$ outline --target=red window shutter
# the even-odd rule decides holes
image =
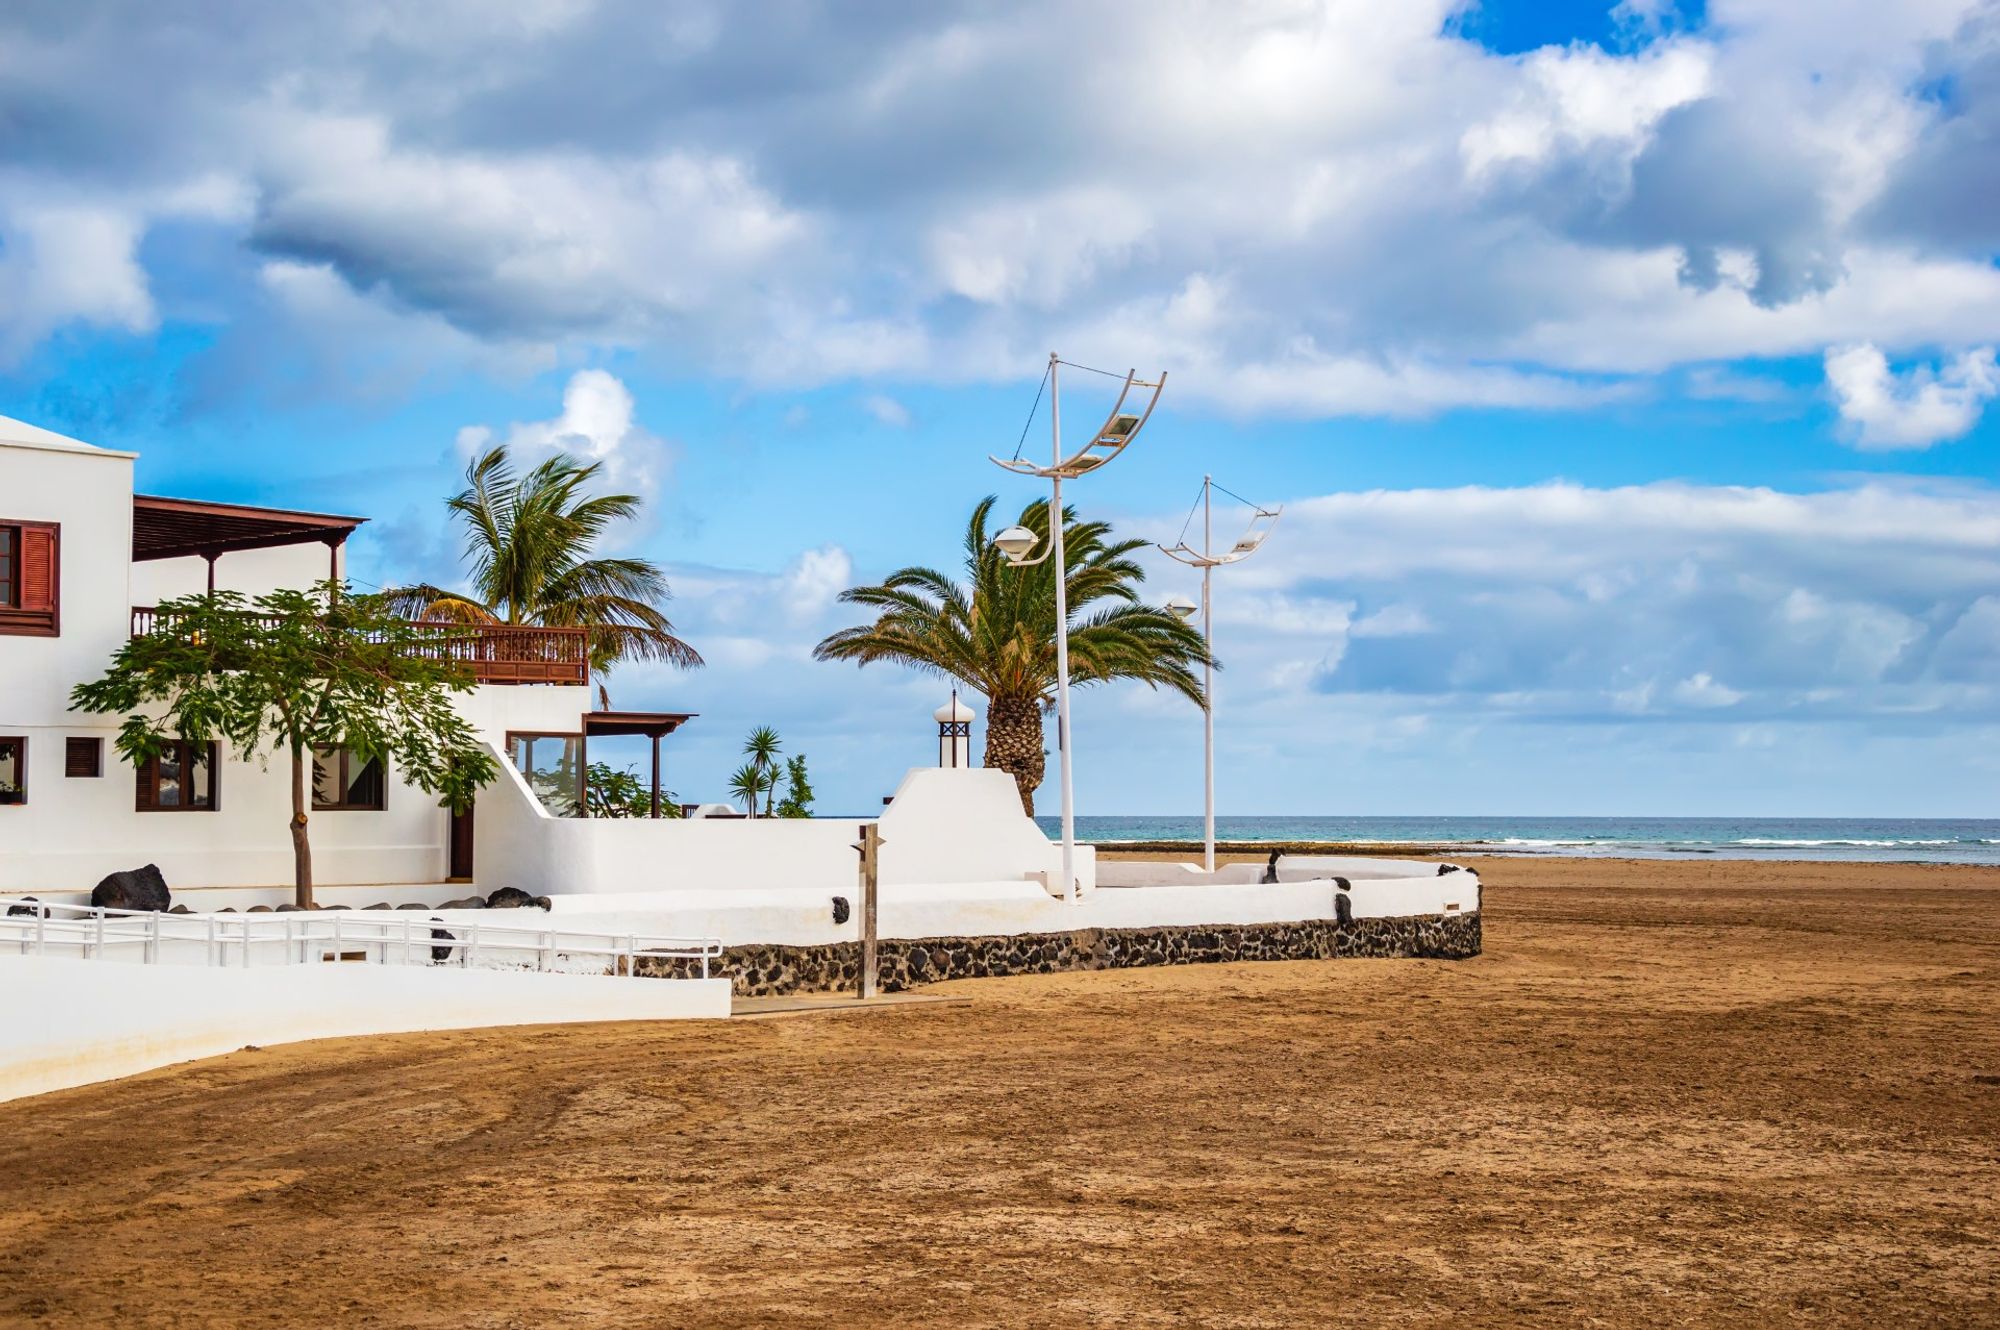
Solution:
[[[60,632],[59,610],[60,594],[60,527],[56,524],[9,520],[0,515],[0,524],[10,527],[17,537],[13,573],[15,586],[11,604],[0,604],[0,635],[56,637]]]
[[[59,594],[57,528],[50,526],[35,526],[25,525],[20,528],[21,550],[21,582],[20,609],[29,612],[53,613],[57,609]]]

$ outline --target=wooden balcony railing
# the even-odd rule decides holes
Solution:
[[[488,684],[588,684],[587,630],[580,627],[543,627],[496,624],[463,624],[445,621],[416,621],[412,625],[431,639],[418,648],[427,658],[455,660],[467,666],[477,682]],[[172,630],[171,619],[149,606],[132,609],[131,634],[136,637]]]

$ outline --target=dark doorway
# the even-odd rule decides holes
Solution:
[[[448,845],[448,878],[456,882],[471,882],[474,875],[474,807],[469,807],[461,812],[456,811],[451,814]]]

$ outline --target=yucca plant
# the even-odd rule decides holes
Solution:
[[[1056,681],[1055,560],[1015,568],[993,547],[989,521],[998,499],[990,495],[975,507],[964,536],[966,584],[925,566],[900,568],[879,585],[850,588],[840,600],[879,611],[874,622],[836,632],[818,643],[815,658],[858,662],[891,661],[962,683],[988,700],[985,764],[1011,772],[1029,814],[1045,768],[1043,712],[1053,705]],[[1137,588],[1145,572],[1130,556],[1148,542],[1113,539],[1108,523],[1078,521],[1067,507],[1063,513],[1072,684],[1085,687],[1123,678],[1172,689],[1200,706],[1203,692],[1195,670],[1208,658],[1201,634],[1165,609],[1142,603]],[[1047,539],[1050,505],[1038,500],[1023,510],[1019,523]]]
[[[775,777],[770,777],[753,763],[745,763],[731,776],[729,787],[732,796],[743,801],[748,815],[754,818],[757,814],[758,801]]]
[[[764,784],[767,794],[763,815],[771,816],[778,775],[781,740],[775,729],[767,725],[754,729],[747,737],[743,751],[750,759],[750,766],[756,770]],[[751,814],[756,817],[758,811],[753,804]]]
[[[674,634],[671,622],[656,606],[671,594],[660,567],[642,558],[597,556],[593,552],[612,524],[637,517],[641,502],[637,495],[589,493],[603,466],[558,454],[518,477],[503,445],[492,448],[468,465],[465,489],[447,501],[447,508],[465,527],[464,556],[472,571],[468,590],[452,591],[424,584],[392,588],[381,594],[389,607],[409,618],[588,629],[589,668],[599,674],[626,659],[663,660],[688,669],[703,664],[698,652]]]

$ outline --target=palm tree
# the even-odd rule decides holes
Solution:
[[[766,801],[765,816],[769,816],[778,778],[778,761],[782,742],[774,728],[767,725],[754,729],[747,737],[743,752],[752,759],[750,764],[759,774],[771,796]],[[753,803],[751,814],[756,817],[756,810]]]
[[[748,815],[755,818],[757,810],[757,800],[766,788],[765,775],[752,763],[746,763],[731,776],[729,788],[733,796],[744,801]]]
[[[517,477],[503,445],[491,449],[468,465],[466,488],[446,503],[466,527],[465,556],[471,567],[471,589],[459,593],[424,584],[388,589],[382,596],[394,611],[408,617],[588,629],[589,668],[601,674],[624,659],[657,659],[690,669],[703,663],[697,651],[673,634],[672,625],[656,606],[670,595],[664,574],[653,562],[639,558],[597,557],[591,553],[611,524],[637,516],[641,502],[637,495],[587,493],[603,467],[559,454],[540,463],[524,477]]]
[[[1054,560],[1016,569],[992,546],[988,523],[996,498],[990,495],[975,508],[965,534],[966,586],[931,568],[907,567],[894,572],[880,585],[850,588],[840,599],[881,611],[874,622],[832,633],[814,649],[820,660],[892,661],[960,682],[986,696],[988,707],[985,764],[1011,772],[1029,814],[1045,767],[1042,713],[1052,706],[1056,680]],[[1141,603],[1136,587],[1145,573],[1130,556],[1147,542],[1113,539],[1105,522],[1080,523],[1064,508],[1071,683],[1085,686],[1122,678],[1170,688],[1200,705],[1203,687],[1194,671],[1208,656],[1200,633],[1166,610]],[[1022,511],[1020,523],[1047,539],[1050,505],[1038,500]]]

